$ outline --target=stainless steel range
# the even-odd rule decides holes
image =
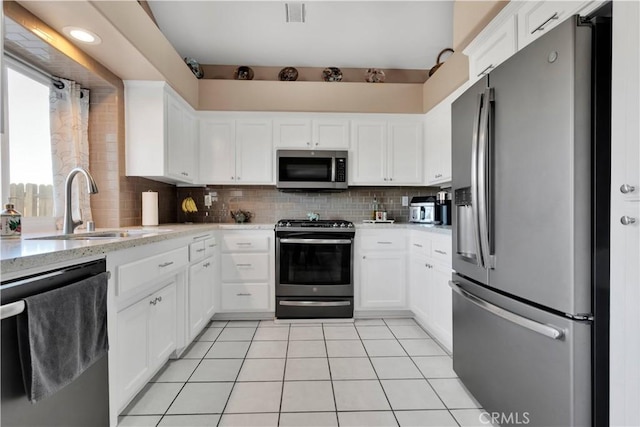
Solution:
[[[305,220],[281,220],[276,225],[276,318],[353,318],[353,241],[356,232],[352,222],[339,220],[309,221]]]

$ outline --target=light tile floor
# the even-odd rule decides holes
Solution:
[[[453,371],[451,357],[422,329],[411,319],[365,319],[347,323],[288,324],[269,321],[212,321],[179,360],[170,360],[125,410],[118,421],[120,426],[434,426],[484,426],[479,405],[462,384]]]

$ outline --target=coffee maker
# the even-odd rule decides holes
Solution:
[[[451,211],[451,194],[446,191],[442,191],[437,193],[436,198],[435,215],[435,219],[434,223],[442,225],[451,225],[451,220],[452,216]]]

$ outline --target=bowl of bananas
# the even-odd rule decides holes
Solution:
[[[186,214],[187,217],[189,217],[189,214],[196,213],[198,212],[197,206],[194,200],[191,196],[187,196],[189,197],[184,198],[181,204],[181,208],[182,212]]]

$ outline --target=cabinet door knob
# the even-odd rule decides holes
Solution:
[[[620,188],[621,193],[626,194],[630,193],[635,191],[635,187],[628,184],[622,184]]]
[[[622,216],[620,220],[620,221],[623,225],[627,225],[634,224],[636,221],[636,219],[632,217],[626,216]]]

